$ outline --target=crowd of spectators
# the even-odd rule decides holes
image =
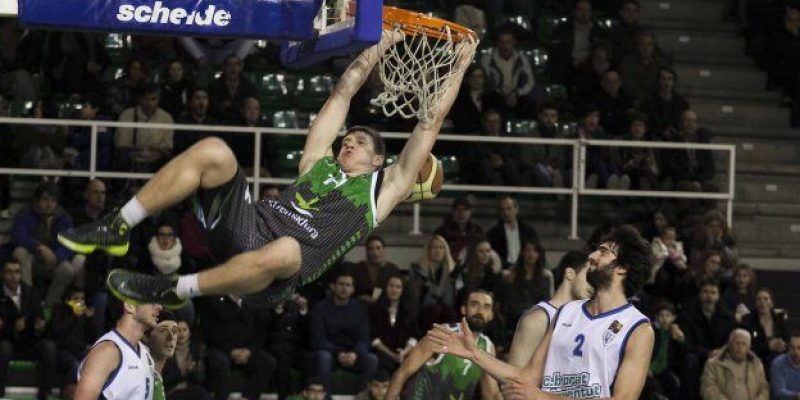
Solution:
[[[456,321],[464,294],[476,288],[496,292],[496,317],[487,331],[502,356],[521,314],[532,305],[553,295],[555,283],[546,249],[531,222],[521,217],[519,200],[504,195],[497,200],[497,224],[485,227],[472,218],[473,201],[459,197],[411,265],[395,265],[386,252],[390,244],[377,235],[364,241],[365,261],[344,263],[282,304],[266,308],[258,297],[223,296],[200,298],[178,311],[178,338],[174,357],[166,361],[163,377],[169,399],[226,399],[233,390],[252,400],[268,390],[283,398],[318,400],[335,391],[359,392],[359,399],[382,399],[389,375],[433,323]],[[449,4],[454,19],[479,31],[487,45],[468,71],[450,117],[452,133],[501,137],[612,139],[709,144],[712,135],[686,99],[674,89],[678,77],[652,31],[640,23],[641,7],[637,0],[606,2],[572,1],[474,0]],[[735,237],[714,205],[695,201],[649,203],[651,214],[634,222],[652,244],[656,270],[636,304],[653,319],[657,337],[646,391],[650,398],[768,398],[770,390],[776,398],[797,398],[800,391],[800,333],[790,331],[770,289],[757,287],[754,268],[738,262]],[[11,359],[37,360],[36,381],[41,398],[55,386],[69,387],[88,345],[114,324],[104,280],[109,269],[121,267],[156,274],[190,273],[216,264],[190,210],[181,205],[136,227],[128,256],[75,255],[54,240],[57,231],[98,219],[136,187],[136,182],[66,179],[39,184],[30,203],[11,216],[9,177],[0,175],[0,218],[12,219],[11,242],[0,250],[3,292],[0,298],[0,397]],[[259,48],[254,41],[133,36],[119,76],[108,75],[114,66],[101,34],[20,29],[14,20],[0,18],[0,115],[9,109],[9,101],[32,103],[25,116],[36,118],[59,116],[84,120],[268,127],[264,112],[270,105],[246,71],[275,62],[273,47]],[[715,160],[707,150],[592,147],[587,151],[586,186],[615,189],[714,191]],[[556,145],[462,144],[456,149],[443,142],[436,153],[457,155],[461,183],[555,187],[572,185],[572,149]],[[89,127],[0,126],[0,166],[87,169],[90,163]],[[149,173],[209,133],[155,128],[100,128],[97,138],[97,168]],[[749,8],[751,40],[753,52],[791,101],[798,103],[795,41],[800,31],[800,10]],[[374,75],[353,103],[351,120],[399,131],[405,122],[377,118],[367,102],[380,83]],[[250,136],[213,132],[230,144],[243,166],[254,164]],[[263,146],[262,175],[282,173],[273,147]],[[570,15],[545,35],[536,14]],[[537,22],[530,27],[503,18],[510,11]],[[530,57],[532,46],[550,55],[543,66]],[[258,198],[276,198],[280,188],[265,185]],[[206,83],[199,80],[219,65],[219,75]],[[57,99],[76,105],[65,115]],[[350,375],[351,387],[339,383],[342,371]],[[598,15],[598,9],[614,21],[608,25]]]

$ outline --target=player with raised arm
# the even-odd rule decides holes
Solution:
[[[574,300],[588,299],[591,295],[593,289],[588,284],[586,279],[588,263],[586,254],[578,251],[570,251],[563,256],[554,274],[556,279],[561,279],[561,283],[553,296],[550,300],[539,302],[523,314],[517,325],[507,359],[510,364],[520,367],[527,366],[534,352],[545,335],[560,308],[565,304]]]
[[[389,215],[396,205],[409,197],[419,172],[428,158],[441,126],[456,96],[466,68],[473,58],[476,41],[460,41],[454,48],[458,55],[444,93],[432,110],[431,118],[420,119],[393,166],[384,168],[385,146],[378,132],[368,127],[352,127],[345,133],[338,156],[334,159],[332,147],[344,123],[352,99],[384,52],[402,38],[402,34],[385,31],[380,42],[360,54],[346,70],[310,128],[299,165],[298,179],[283,191],[279,200],[254,202],[249,193],[246,179],[231,150],[219,139],[211,138],[200,141],[168,163],[118,212],[93,224],[59,234],[59,241],[76,252],[87,253],[99,248],[115,255],[125,254],[128,247],[130,229],[148,216],[191,196],[197,219],[208,232],[208,241],[225,262],[217,267],[195,274],[178,277],[148,276],[121,270],[112,271],[108,278],[108,286],[114,295],[127,301],[142,303],[156,302],[172,308],[183,306],[189,297],[218,294],[252,294],[260,292],[265,301],[274,302],[287,297],[298,287],[313,281]]]
[[[497,383],[494,379],[469,360],[460,358],[449,354],[435,354],[434,345],[428,337],[424,337],[409,353],[392,378],[387,393],[386,400],[407,399],[417,400],[438,399],[450,399],[463,400],[472,399],[474,391],[480,382],[481,393],[484,400],[500,399],[500,394]],[[477,332],[477,339],[473,333],[474,346],[494,356],[494,345],[488,337],[480,333],[493,319],[494,300],[491,293],[481,290],[471,291],[460,309],[471,332]],[[457,333],[461,328],[456,324],[448,327]]]
[[[121,304],[122,314],[113,329],[98,339],[81,364],[78,373],[78,380],[74,400],[99,400],[136,399],[153,400],[155,386],[155,364],[147,346],[140,342],[147,331],[156,327],[162,306],[158,304],[135,305],[128,303]]]
[[[618,400],[638,400],[646,379],[654,340],[654,333],[649,320],[627,300],[626,294],[633,295],[639,291],[651,273],[651,248],[634,228],[624,224],[602,239],[595,251],[590,254],[587,280],[595,291],[593,298],[587,301],[579,300],[567,303],[559,311],[555,320],[528,364],[523,369],[501,361],[475,346],[473,336],[465,322],[461,323],[461,333],[454,333],[445,326],[437,325],[427,335],[434,344],[434,350],[464,357],[474,362],[501,382],[506,399],[538,399],[550,400],[574,398],[600,398]]]

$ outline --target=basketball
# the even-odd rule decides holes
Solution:
[[[444,171],[441,162],[431,153],[420,170],[418,176],[411,193],[406,201],[411,202],[415,202],[434,198],[440,191],[443,184],[444,176]]]

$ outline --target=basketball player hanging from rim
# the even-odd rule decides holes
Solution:
[[[385,30],[380,42],[362,52],[342,75],[335,89],[310,127],[299,165],[299,178],[285,189],[278,201],[254,202],[249,194],[246,179],[231,150],[221,139],[209,138],[198,142],[163,166],[120,211],[96,222],[59,234],[59,241],[74,252],[87,253],[99,248],[113,255],[127,253],[130,229],[147,217],[191,196],[198,220],[207,232],[208,243],[227,260],[219,266],[195,274],[178,277],[150,276],[123,270],[113,270],[106,279],[110,291],[122,300],[135,303],[159,303],[170,308],[180,308],[190,297],[219,294],[259,294],[258,298],[272,303],[291,295],[295,288],[313,281],[385,219],[398,204],[408,198],[424,163],[428,160],[442,123],[455,98],[466,68],[471,61],[477,44],[475,40],[462,40],[452,49],[457,55],[445,89],[431,111],[431,118],[420,119],[394,165],[384,168],[385,146],[379,132],[367,127],[351,127],[345,133],[338,156],[334,159],[332,147],[344,123],[351,101],[385,51],[404,39],[398,31]]]
[[[474,337],[465,322],[461,323],[461,333],[455,333],[445,326],[437,325],[428,334],[436,352],[452,354],[471,360],[501,383],[505,398],[511,400],[550,400],[576,398],[597,398],[619,400],[635,400],[639,398],[647,376],[654,342],[654,333],[649,320],[626,299],[639,292],[651,273],[651,249],[632,226],[624,224],[602,239],[596,250],[588,256],[587,282],[595,289],[591,300],[576,300],[564,304],[528,363],[522,368],[500,361],[476,347]]]

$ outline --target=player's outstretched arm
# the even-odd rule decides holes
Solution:
[[[484,372],[481,377],[480,385],[481,391],[481,400],[503,400],[502,394],[501,394],[499,389],[498,382],[488,373]],[[494,357],[496,357],[495,349],[492,345],[489,350],[489,354]]]
[[[81,376],[78,382],[74,398],[76,400],[97,400],[100,396],[104,385],[115,369],[118,368],[121,360],[120,350],[114,343],[107,341],[96,345],[89,353],[83,363],[81,372]]]
[[[407,380],[419,370],[434,354],[431,341],[425,336],[408,354],[401,365],[391,378],[389,386],[387,390],[386,400],[395,400],[399,399],[400,394]]]
[[[349,66],[340,78],[331,95],[321,109],[310,127],[303,151],[303,155],[299,164],[299,174],[302,175],[306,172],[321,158],[328,155],[332,155],[331,147],[344,123],[350,106],[350,101],[364,83],[384,52],[396,41],[401,38],[401,34],[390,31],[384,31],[380,42],[362,52]]]
[[[386,169],[386,174],[377,205],[379,222],[386,218],[396,205],[408,197],[418,174],[433,147],[442,124],[458,94],[464,74],[474,55],[477,42],[465,41],[459,43],[456,47],[458,57],[453,67],[457,72],[451,75],[449,85],[436,106],[431,119],[418,122],[398,158],[397,163]]]

